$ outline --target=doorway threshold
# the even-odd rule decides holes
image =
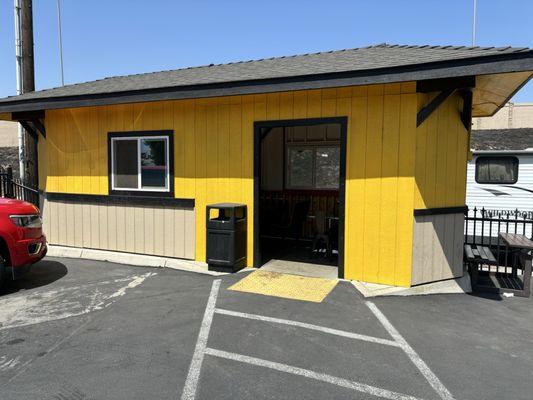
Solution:
[[[260,268],[261,270],[265,271],[289,274],[302,276],[336,280],[338,279],[338,268],[335,266],[322,265],[311,263],[275,259],[271,259]]]

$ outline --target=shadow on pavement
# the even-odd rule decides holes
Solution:
[[[504,299],[503,298],[500,294],[496,293],[484,292],[472,292],[470,293],[466,293],[470,296],[484,299],[497,301],[501,301]]]
[[[31,266],[30,272],[25,275],[21,278],[17,280],[8,282],[2,294],[8,294],[17,292],[23,290],[31,289],[48,285],[58,280],[67,275],[68,271],[67,267],[62,263],[56,261],[46,260],[42,260]]]

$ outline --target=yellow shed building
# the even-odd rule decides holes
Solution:
[[[533,75],[533,51],[526,48],[487,48],[455,46],[405,46],[384,44],[362,48],[117,77],[34,92],[0,100],[0,119],[20,122],[38,137],[38,164],[43,216],[49,244],[171,257],[206,262],[206,204],[233,202],[247,205],[247,265],[258,267],[276,258],[335,267],[339,278],[407,287],[428,282],[463,276],[463,220],[471,118],[493,115]]]

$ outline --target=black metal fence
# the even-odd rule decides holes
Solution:
[[[499,232],[522,234],[533,240],[533,211],[507,210],[497,210],[473,207],[473,209],[469,209],[465,215],[465,243],[474,245],[495,246],[500,245],[499,240]]]
[[[38,190],[24,185],[18,178],[13,177],[12,167],[8,167],[4,170],[0,170],[0,197],[9,198],[14,198],[29,202],[39,207],[39,195]]]
[[[523,235],[533,241],[533,212],[516,210],[494,210],[474,207],[465,213],[465,244],[488,247],[493,254],[496,260],[495,264],[480,264],[476,267],[476,286],[478,290],[484,290],[502,292],[513,290],[529,297],[529,288],[525,287],[527,281],[523,275],[527,270],[525,262],[519,256],[515,249],[507,247],[499,235],[501,233],[511,233]],[[518,270],[523,271],[519,280]],[[486,278],[492,275],[494,278]]]

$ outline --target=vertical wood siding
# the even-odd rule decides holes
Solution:
[[[461,95],[457,94],[448,99],[421,125],[416,130],[415,209],[463,206],[466,200],[466,179],[467,159],[469,148],[469,134],[460,120],[463,102]],[[415,226],[413,240],[413,248],[412,285],[462,276],[463,272],[462,255],[464,216],[459,214],[415,217]],[[418,109],[427,103],[435,94],[418,94]]]
[[[42,188],[52,192],[107,194],[108,169],[107,158],[107,131],[174,129],[175,183],[175,197],[196,199],[195,260],[205,261],[205,222],[203,217],[206,204],[224,201],[245,203],[253,216],[253,121],[348,116],[345,246],[345,278],[404,286],[411,284],[413,224],[413,208],[446,205],[450,201],[458,201],[464,191],[464,180],[458,168],[452,184],[447,181],[447,170],[463,160],[458,153],[443,156],[436,149],[460,148],[466,154],[466,135],[460,145],[456,136],[439,134],[450,127],[450,122],[441,116],[450,115],[457,106],[457,99],[447,101],[422,129],[416,129],[416,114],[424,95],[416,94],[416,84],[407,83],[203,99],[173,101],[46,111],[47,134],[46,165],[46,181]],[[145,228],[140,215],[133,219],[127,218],[126,236]],[[253,217],[248,219],[248,266],[253,260]],[[97,233],[91,226],[91,235],[107,241],[105,232]],[[91,216],[100,218],[105,211],[90,209]],[[460,130],[458,118],[451,129]],[[448,185],[453,185],[453,194],[448,193]],[[159,244],[146,242],[149,249]],[[117,206],[117,219],[122,211]],[[126,247],[135,242],[127,240]],[[436,182],[445,182],[442,188]],[[113,242],[106,245],[119,246]]]
[[[463,250],[464,238],[463,240],[464,216],[462,213],[450,214],[422,216],[414,217],[415,221],[413,247],[413,254],[412,285],[441,280],[459,277],[463,275]]]
[[[195,210],[178,207],[157,207],[117,205],[112,203],[104,204],[95,204],[64,201],[49,201],[44,199],[42,205],[45,232],[49,243],[68,246],[155,255],[188,259],[194,259],[195,251],[194,235],[195,225]]]
[[[461,95],[457,94],[447,99],[425,122],[416,129],[416,178],[415,209],[461,206],[465,205],[466,197],[466,181],[467,159],[469,148],[469,134],[463,125],[460,118],[463,103]],[[419,110],[434,94],[418,94],[418,104]]]

